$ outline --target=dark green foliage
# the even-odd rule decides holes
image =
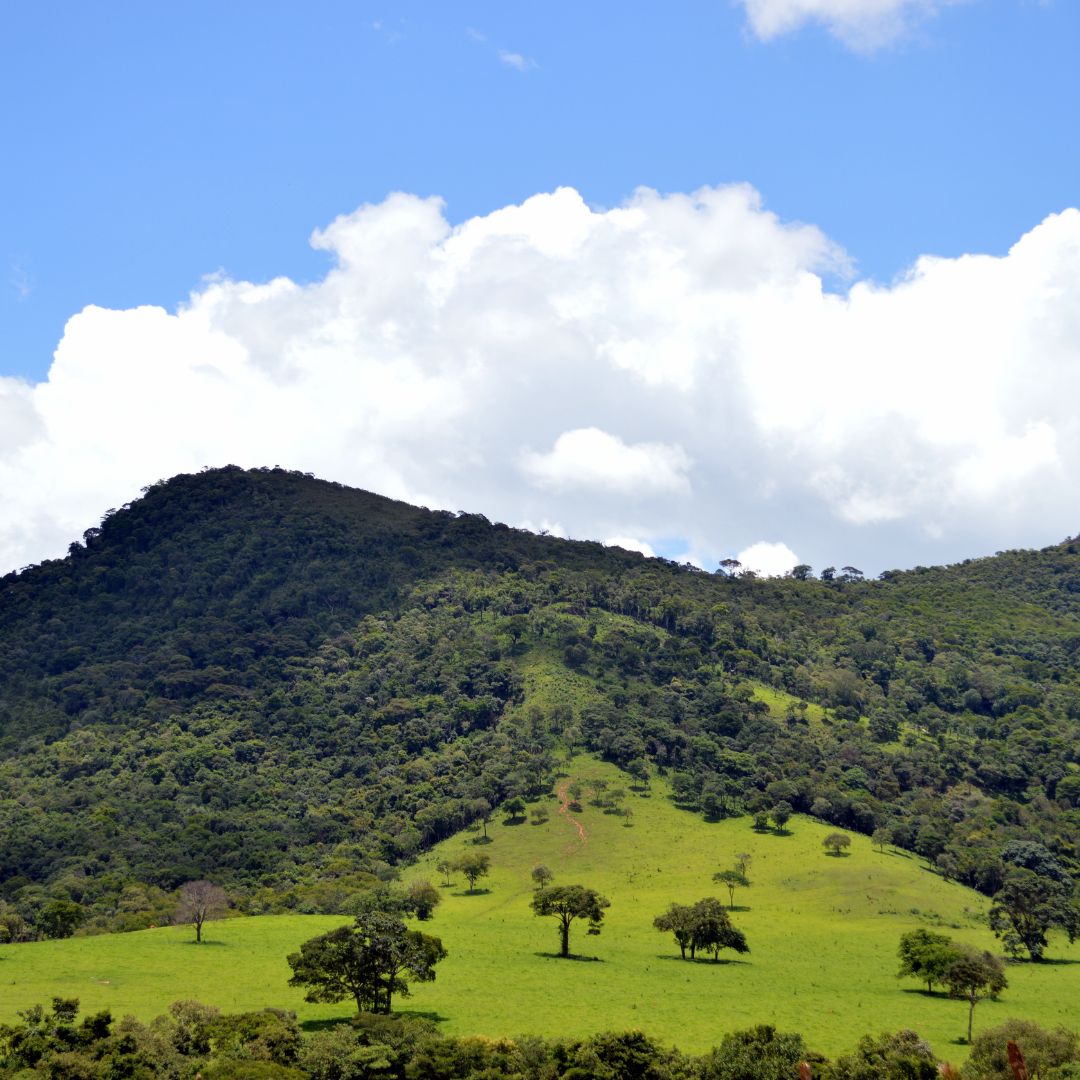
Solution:
[[[913,1031],[903,1030],[895,1033],[885,1033],[877,1037],[866,1036],[861,1039],[855,1051],[839,1058],[820,1073],[824,1080],[939,1080],[939,1070],[930,1046]]]
[[[1008,986],[1001,960],[987,952],[959,946],[957,954],[944,973],[943,980],[951,996],[968,1002],[969,1008],[967,1039],[971,1041],[974,1010],[978,1001],[987,996],[995,996]]]
[[[899,940],[898,955],[901,962],[897,977],[914,977],[926,983],[927,992],[932,993],[934,984],[942,984],[949,968],[962,954],[949,936],[922,929],[904,933]]]
[[[717,898],[705,898],[692,905],[671,904],[667,912],[654,918],[653,925],[658,930],[672,933],[679,947],[682,958],[694,960],[698,951],[712,954],[714,961],[718,960],[720,951],[724,949],[731,949],[738,953],[750,952],[745,937],[732,923],[730,917]]]
[[[703,573],[616,549],[537,536],[466,514],[434,513],[286,471],[224,468],[156,484],[138,501],[111,514],[67,557],[0,579],[0,877],[0,936],[42,935],[41,914],[52,900],[80,904],[87,929],[132,928],[160,920],[180,882],[208,877],[226,887],[242,910],[341,910],[423,847],[549,790],[558,753],[568,744],[603,755],[645,787],[657,769],[670,775],[678,802],[715,818],[787,805],[844,829],[887,834],[959,881],[993,895],[1013,869],[1053,877],[1039,843],[1062,875],[1075,876],[1080,839],[1076,746],[1080,745],[1080,550],[1076,543],[863,580],[854,568],[780,580]],[[584,688],[574,704],[539,707],[523,700],[522,662],[532,656],[562,667]],[[754,694],[751,679],[789,696],[773,713]]]
[[[1059,928],[1066,933],[1071,943],[1080,932],[1080,909],[1070,891],[1071,880],[1062,881],[1053,876],[1045,876],[1022,866],[1007,870],[1002,888],[995,894],[994,903],[990,910],[990,924],[996,935],[1001,938],[1007,952],[1014,957],[1020,957],[1026,951],[1032,960],[1042,960],[1048,943],[1047,934],[1053,928]]]
[[[967,1080],[1016,1080],[1008,1059],[1007,1044],[1014,1041],[1023,1055],[1029,1076],[1036,1080],[1042,1080],[1060,1074],[1055,1071],[1070,1063],[1080,1063],[1080,1041],[1076,1034],[1060,1027],[1052,1031],[1047,1030],[1032,1021],[1013,1018],[996,1027],[982,1031],[973,1040],[970,1058],[964,1066],[962,1074]]]
[[[435,965],[447,955],[440,939],[409,929],[396,912],[368,911],[358,915],[353,926],[344,926],[305,942],[298,953],[289,955],[288,962],[293,972],[289,984],[308,988],[304,999],[314,1002],[335,1002],[352,998],[358,1011],[391,1012],[393,996],[409,996],[409,985],[405,976],[417,981],[434,981]]]
[[[551,884],[538,888],[533,895],[530,905],[537,916],[554,916],[559,927],[561,956],[569,957],[569,933],[574,920],[583,919],[588,922],[587,934],[599,935],[605,911],[610,905],[610,901],[594,890],[581,885],[570,885],[556,886]]]
[[[801,1035],[780,1033],[771,1025],[761,1025],[749,1030],[725,1035],[720,1045],[702,1058],[701,1080],[791,1080],[799,1076],[798,1063],[811,1058]],[[815,1065],[820,1059],[814,1057]]]

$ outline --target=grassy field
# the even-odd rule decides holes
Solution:
[[[853,836],[850,857],[829,858],[820,841],[832,829],[799,816],[789,824],[790,835],[755,834],[745,818],[712,824],[675,808],[659,790],[631,796],[632,823],[587,804],[574,816],[584,829],[585,840],[554,798],[546,803],[552,816],[544,825],[496,823],[489,828],[492,872],[470,896],[460,875],[443,892],[445,900],[426,929],[441,936],[450,952],[434,984],[418,986],[400,1008],[437,1019],[447,1033],[582,1035],[605,1029],[641,1028],[688,1051],[700,1051],[715,1043],[724,1032],[763,1022],[804,1033],[813,1047],[830,1055],[848,1048],[863,1034],[909,1026],[930,1040],[939,1055],[958,1062],[966,1052],[956,1041],[966,1028],[966,1005],[942,996],[927,997],[910,980],[895,979],[897,939],[903,931],[922,926],[941,929],[966,942],[993,948],[996,942],[984,927],[985,898],[929,873],[917,859],[899,851],[876,852],[865,837]],[[288,916],[230,920],[208,926],[210,944],[197,948],[186,929],[166,928],[125,935],[0,947],[0,1018],[56,994],[79,996],[89,1010],[104,1007],[149,1018],[176,998],[193,997],[233,1010],[271,1004],[295,1009],[305,1022],[349,1015],[347,1004],[310,1006],[287,983],[285,955],[307,937],[341,923],[341,918]],[[670,904],[725,893],[711,882],[712,871],[728,867],[738,851],[752,854],[751,887],[736,894],[736,923],[746,933],[752,952],[718,964],[681,962],[672,938],[652,930],[652,918]],[[998,1002],[984,1001],[976,1009],[976,1030],[1017,1015],[1048,1025],[1080,1026],[1080,949],[1055,938],[1050,954],[1059,963],[1008,966],[1009,988]],[[540,862],[552,868],[559,884],[581,883],[597,888],[612,900],[601,937],[590,937],[575,925],[570,946],[579,959],[558,959],[556,922],[530,913],[531,871]],[[473,844],[469,835],[447,841],[404,875],[440,881],[434,865]],[[569,773],[586,786],[598,776],[625,787],[626,776],[599,762],[578,758]]]

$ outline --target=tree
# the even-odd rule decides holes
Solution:
[[[950,964],[943,978],[951,996],[969,1002],[969,1013],[967,1039],[971,1043],[974,1008],[979,1001],[988,996],[995,996],[1008,986],[1001,960],[988,952],[981,952],[971,949],[963,949],[958,957]]]
[[[667,912],[654,918],[653,925],[658,930],[672,933],[680,949],[682,958],[694,960],[699,950],[711,953],[716,961],[721,949],[730,948],[739,953],[749,952],[749,948],[742,932],[735,928],[721,902],[715,898],[705,898],[691,906],[672,903]]]
[[[480,798],[473,802],[472,809],[475,819],[481,823],[483,837],[485,841],[488,840],[487,826],[491,823],[493,816],[491,804],[486,799]]]
[[[718,899],[710,897],[698,901],[692,909],[694,921],[692,942],[695,950],[703,950],[712,954],[714,962],[718,961],[721,949],[729,948],[739,953],[749,953],[749,947],[742,932],[734,927],[729,916]]]
[[[759,811],[754,814],[752,825],[753,829],[758,832],[765,832],[768,828],[769,816],[766,811]]]
[[[553,873],[546,865],[540,864],[535,867],[531,873],[531,877],[537,888],[544,888],[550,884],[554,877]]]
[[[531,810],[530,817],[532,824],[538,826],[546,823],[549,819],[549,811],[544,807],[536,807]]]
[[[1080,933],[1080,911],[1063,883],[1023,867],[1015,867],[1008,871],[1001,889],[995,894],[989,914],[990,925],[996,936],[1002,939],[1006,950],[1011,956],[1018,957],[1026,950],[1033,961],[1042,960],[1048,943],[1046,934],[1054,927],[1064,930],[1071,943]]]
[[[526,810],[526,804],[523,798],[519,796],[515,796],[503,802],[502,809],[506,817],[507,822],[513,822],[518,820],[524,818]]]
[[[357,917],[353,926],[344,926],[305,942],[298,953],[289,955],[288,962],[293,972],[289,985],[308,987],[305,999],[312,1002],[336,1002],[352,997],[359,1011],[390,1012],[394,994],[408,997],[409,987],[405,974],[417,981],[433,981],[435,965],[447,955],[440,939],[408,929],[398,914],[385,912],[365,912]]]
[[[770,816],[775,825],[776,832],[783,832],[785,826],[790,819],[793,813],[793,809],[790,803],[786,801],[780,801],[774,806],[770,812]]]
[[[478,852],[466,852],[455,861],[454,868],[462,872],[469,882],[469,892],[475,892],[475,886],[477,881],[488,874],[490,870],[490,858],[486,854]]]
[[[727,888],[729,893],[729,909],[734,911],[734,892],[737,887],[749,887],[751,883],[745,875],[736,869],[730,869],[715,873],[712,878],[715,882],[724,884]]]
[[[881,826],[874,830],[871,838],[873,845],[877,848],[880,853],[884,852],[886,846],[892,842],[892,836],[891,831],[888,827]]]
[[[534,895],[530,905],[537,916],[554,916],[558,922],[562,957],[569,957],[569,932],[571,924],[578,918],[588,919],[588,934],[600,934],[600,925],[604,917],[604,912],[610,905],[610,901],[592,889],[579,885],[554,886],[550,885],[539,889]]]
[[[451,882],[451,875],[455,868],[454,861],[447,859],[442,859],[436,865],[437,872],[444,876],[445,886],[450,888]]]
[[[693,910],[690,906],[672,903],[665,913],[654,918],[653,924],[656,929],[663,932],[672,932],[680,949],[682,959],[687,959],[687,948],[691,949],[691,959],[693,959],[696,948],[693,941],[694,917]]]
[[[200,880],[187,883],[181,887],[174,921],[179,924],[192,923],[196,930],[196,942],[201,943],[202,928],[205,921],[214,918],[226,909],[228,901],[227,893],[220,887],[206,880]]]
[[[912,976],[926,982],[927,993],[932,993],[934,983],[942,983],[947,970],[960,953],[950,937],[923,929],[918,929],[901,935],[898,951],[901,965],[896,977]]]
[[[827,849],[829,854],[838,857],[851,845],[851,840],[849,836],[843,833],[835,832],[826,836],[822,842]]]
[[[75,930],[83,922],[84,914],[82,906],[74,901],[63,899],[49,901],[41,911],[36,920],[38,928],[45,937],[57,939],[71,937]]]
[[[740,874],[747,875],[752,863],[752,857],[750,853],[743,852],[735,856],[734,867]]]
[[[421,921],[425,921],[431,918],[435,908],[441,903],[442,897],[437,888],[424,878],[410,883],[406,893],[407,901],[410,907]]]

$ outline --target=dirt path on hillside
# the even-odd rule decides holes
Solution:
[[[576,828],[579,840],[578,844],[571,843],[566,850],[566,854],[572,854],[587,846],[588,842],[588,836],[587,831],[582,823],[572,816],[569,809],[570,797],[568,792],[570,781],[566,779],[556,787],[556,794],[559,801],[559,813],[571,824]]]

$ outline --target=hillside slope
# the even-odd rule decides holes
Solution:
[[[1079,812],[1080,629],[1077,544],[860,581],[851,571],[828,580],[759,580],[703,572],[599,545],[531,535],[470,515],[431,512],[285,471],[225,468],[163,482],[104,520],[69,556],[0,580],[0,894],[34,930],[43,908],[56,898],[76,901],[91,926],[121,928],[156,922],[169,907],[165,892],[187,878],[209,876],[226,884],[246,911],[340,910],[352,894],[513,795],[539,796],[549,788],[557,756],[567,747],[588,748],[635,775],[651,762],[667,774],[679,804],[716,818],[788,802],[794,809],[860,832],[887,827],[896,843],[940,862],[944,872],[990,893],[1001,883],[1001,846],[1016,837],[1042,841],[1065,870],[1076,870]]]

